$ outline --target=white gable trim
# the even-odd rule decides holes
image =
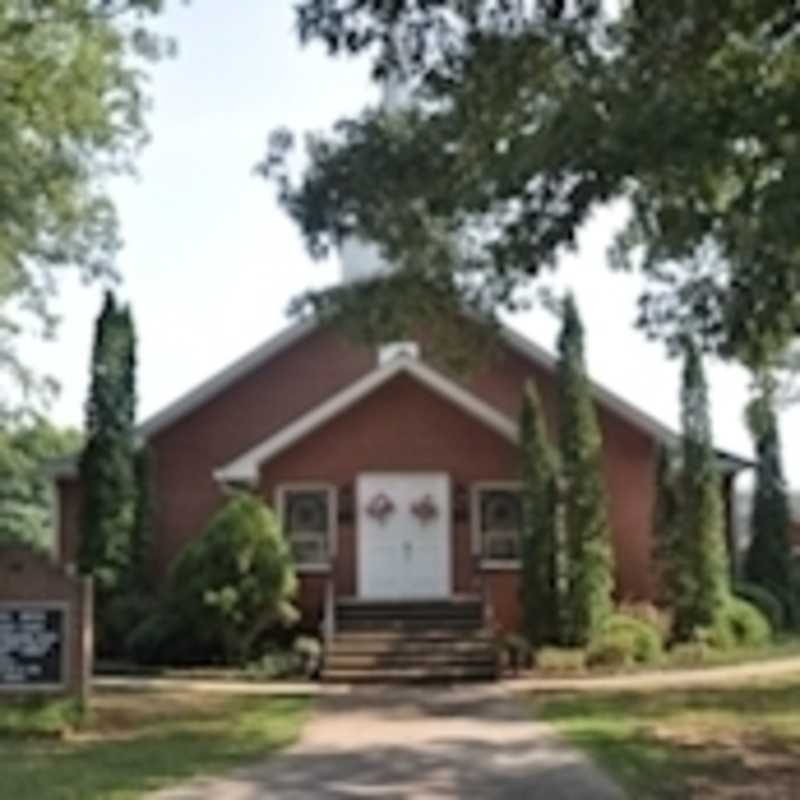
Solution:
[[[311,319],[293,325],[260,345],[229,366],[197,386],[139,425],[136,436],[143,442],[210,400],[233,384],[319,328],[319,321]],[[671,445],[679,443],[679,434],[600,384],[590,381],[594,396],[604,406],[661,441]],[[500,328],[500,337],[517,353],[550,371],[557,367],[557,359],[545,349],[507,325]],[[77,477],[77,456],[54,460],[48,470],[54,479]],[[752,466],[752,462],[734,454],[717,451],[719,463],[724,472]]]
[[[590,386],[597,401],[622,418],[651,434],[656,438],[668,444],[673,444],[679,441],[679,435],[663,423],[638,408],[603,386],[590,379]],[[557,371],[558,365],[556,357],[531,340],[518,333],[508,326],[504,326],[501,333],[503,339],[514,350],[550,371]]]
[[[232,461],[215,471],[215,477],[222,482],[256,482],[260,465],[291,446],[360,401],[399,374],[406,374],[460,408],[510,441],[517,441],[517,426],[512,420],[453,381],[418,360],[405,355],[401,356],[374,370],[328,399],[287,426]]]
[[[140,438],[146,439],[162,430],[178,419],[205,403],[270,359],[276,356],[315,330],[319,326],[315,320],[308,320],[292,326],[264,342],[227,367],[194,388],[139,425],[136,432]]]

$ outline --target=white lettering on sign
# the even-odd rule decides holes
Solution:
[[[60,608],[21,608],[0,608],[0,685],[18,684],[23,685],[58,684],[63,681],[61,660],[62,656],[64,624],[64,611]]]

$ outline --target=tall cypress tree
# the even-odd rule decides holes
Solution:
[[[769,382],[762,380],[759,393],[748,406],[747,418],[757,455],[756,485],[751,519],[752,541],[745,560],[745,575],[747,579],[762,586],[776,596],[784,606],[789,620],[794,616],[795,604],[792,599],[792,558],[790,536],[790,510],[783,470],[780,436],[774,406],[772,389]]]
[[[535,384],[531,382],[525,387],[520,422],[520,440],[522,467],[522,510],[523,602],[526,632],[531,642],[536,645],[560,643],[562,637],[559,595],[559,553],[560,547],[558,531],[558,472],[556,455],[548,438],[544,417]]]
[[[109,291],[105,296],[102,309],[96,323],[92,357],[90,386],[86,409],[86,443],[80,462],[80,474],[84,493],[79,560],[81,572],[95,577],[100,605],[119,584],[130,562],[132,530],[136,492],[135,485],[133,431],[135,412],[135,346],[131,316],[128,309],[119,307],[113,294]]]
[[[653,551],[652,555],[658,578],[658,597],[665,606],[672,607],[680,590],[680,576],[681,564],[678,545],[679,504],[677,480],[672,454],[667,446],[662,445],[659,449],[657,458],[655,483],[656,493],[653,516]]]
[[[567,590],[566,605],[569,642],[585,647],[600,630],[612,609],[613,556],[602,465],[602,439],[585,364],[582,322],[572,295],[566,298],[563,308],[563,326],[559,337],[560,445],[564,499],[564,518],[567,564]]]
[[[129,586],[134,591],[145,591],[150,587],[152,579],[152,550],[155,522],[154,459],[151,447],[145,444],[136,451],[134,464],[136,488],[136,495],[131,540],[130,575]]]
[[[713,446],[706,380],[700,355],[692,343],[686,342],[681,394],[682,448],[680,483],[680,517],[678,526],[676,592],[674,600],[674,635],[679,640],[689,639],[700,628],[713,626],[730,594],[729,575],[724,529],[724,516],[720,483]]]

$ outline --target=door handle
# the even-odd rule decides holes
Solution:
[[[406,560],[410,560],[412,553],[413,546],[410,542],[406,541],[403,543],[404,553]]]

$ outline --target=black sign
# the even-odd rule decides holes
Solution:
[[[65,609],[30,606],[0,606],[0,686],[18,686],[59,685],[64,682],[63,667],[65,624]]]

